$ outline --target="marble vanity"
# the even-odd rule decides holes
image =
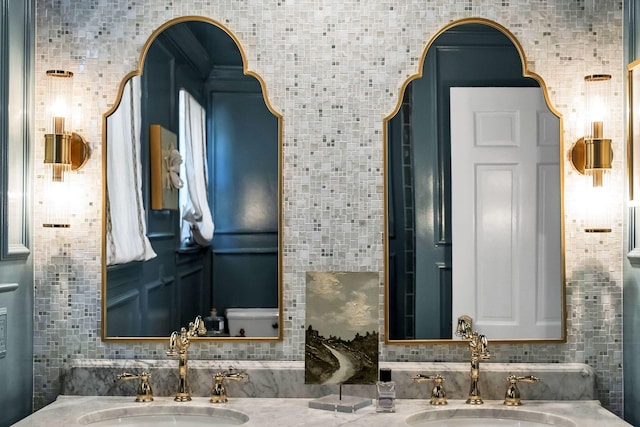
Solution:
[[[218,425],[275,426],[329,426],[346,425],[373,427],[377,426],[428,425],[430,420],[473,417],[517,419],[555,427],[623,426],[628,424],[603,408],[595,398],[595,374],[589,366],[582,364],[517,364],[483,363],[480,386],[485,405],[468,405],[464,403],[469,384],[469,363],[397,362],[382,362],[381,367],[392,368],[398,399],[395,413],[376,413],[374,404],[349,413],[309,408],[309,402],[315,398],[338,393],[338,386],[304,385],[304,363],[296,361],[190,361],[189,376],[193,401],[181,403],[173,402],[178,379],[176,360],[72,360],[65,368],[61,380],[61,394],[55,402],[16,424],[19,427],[30,426],[34,427],[56,425],[74,426],[83,425],[110,425],[111,420],[123,425],[122,420],[134,415],[198,416],[214,417]],[[230,367],[246,373],[247,380],[227,382],[228,404],[211,404],[208,397],[212,387],[212,373]],[[429,404],[430,388],[428,383],[416,384],[409,378],[417,373],[444,375],[449,405],[433,406]],[[125,371],[136,373],[150,371],[155,400],[147,403],[135,403],[136,384],[132,381],[115,381],[116,375]],[[519,385],[524,405],[517,407],[503,406],[507,375],[537,375],[541,382]],[[375,385],[344,385],[343,395],[375,398]]]
[[[196,397],[191,402],[177,403],[170,397],[159,397],[149,403],[136,403],[132,397],[98,396],[60,396],[55,402],[16,424],[16,427],[46,427],[57,425],[68,427],[88,425],[108,420],[117,425],[143,407],[146,414],[206,414],[215,415],[219,411],[221,416],[212,424],[227,425],[295,427],[302,426],[336,426],[340,425],[377,427],[421,425],[422,420],[432,419],[441,415],[445,417],[475,416],[524,419],[559,427],[612,427],[629,425],[601,407],[597,401],[568,401],[564,402],[534,401],[520,407],[505,407],[501,401],[488,401],[480,407],[465,404],[462,400],[451,400],[447,406],[433,407],[424,399],[401,399],[397,401],[396,413],[376,413],[374,406],[369,406],[352,413],[343,413],[309,408],[307,398],[235,398],[224,404],[213,405],[205,397]]]

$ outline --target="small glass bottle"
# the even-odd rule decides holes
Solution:
[[[212,308],[210,311],[210,316],[205,318],[205,325],[208,331],[208,335],[219,335],[223,333],[225,325],[224,324],[224,319],[222,316],[218,316],[216,308]]]
[[[379,369],[379,381],[376,383],[377,389],[376,412],[395,412],[395,400],[396,398],[395,383],[392,379],[391,374],[391,369],[385,368]]]

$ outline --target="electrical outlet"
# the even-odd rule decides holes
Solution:
[[[7,331],[8,327],[7,322],[7,308],[0,308],[0,358],[5,357],[7,352]]]

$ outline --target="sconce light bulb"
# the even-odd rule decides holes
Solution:
[[[606,115],[606,109],[605,104],[603,98],[598,96],[591,100],[591,103],[589,107],[588,116],[590,123],[599,122],[603,122]]]
[[[593,74],[585,76],[586,114],[589,127],[586,131],[586,135],[597,138],[603,136],[598,136],[590,133],[595,130],[593,123],[600,123],[600,129],[608,117],[607,100],[611,93],[610,88],[611,75],[607,74]]]
[[[49,99],[49,113],[52,118],[52,133],[59,134],[63,134],[65,126],[70,126],[69,120],[71,111],[72,85],[72,81],[73,73],[69,71],[59,70],[48,70],[46,73],[48,85]]]
[[[69,166],[61,164],[51,164],[52,175],[52,179],[45,182],[45,186],[43,194],[43,198],[44,210],[43,227],[57,229],[70,227],[70,218],[72,210],[72,194],[64,180],[64,173],[69,170]]]
[[[611,232],[611,228],[612,212],[611,208],[614,201],[611,193],[610,182],[610,170],[606,169],[596,169],[586,173],[592,178],[584,183],[585,189],[584,200],[586,209],[584,213],[585,231],[589,233],[604,233]]]
[[[61,119],[63,120],[69,116],[69,112],[68,101],[61,94],[55,98],[51,107],[51,114],[54,120],[54,122]]]

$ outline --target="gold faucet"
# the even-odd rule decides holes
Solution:
[[[138,387],[136,392],[137,396],[135,402],[148,402],[153,401],[153,392],[149,382],[149,378],[151,377],[151,374],[144,372],[138,375],[133,374],[125,372],[121,374],[117,375],[117,380],[125,380],[140,379],[141,381]]]
[[[471,367],[470,376],[471,380],[469,396],[465,403],[470,404],[483,404],[478,386],[480,369],[480,360],[486,360],[490,359],[490,354],[486,337],[472,330],[472,320],[470,316],[466,315],[461,315],[458,320],[456,335],[469,340],[469,347],[471,355]]]
[[[197,336],[202,336],[206,335],[206,328],[200,315],[198,315],[193,322],[189,322],[189,328],[182,327],[180,333],[173,331],[169,339],[169,347],[166,352],[167,356],[171,357],[178,356],[179,360],[179,381],[177,394],[174,400],[180,402],[191,401],[190,391],[188,383],[188,365],[187,352],[190,345],[190,338]]]
[[[520,376],[510,375],[507,379],[507,387],[505,395],[504,405],[513,406],[518,406],[522,404],[520,397],[520,393],[516,383],[520,382],[524,382],[531,383],[538,382],[540,378],[533,376]]]
[[[430,404],[433,405],[447,405],[446,392],[443,383],[445,378],[438,374],[434,376],[426,376],[422,374],[417,374],[411,378],[414,382],[434,381],[434,386],[431,393]]]
[[[237,372],[226,372],[217,372],[213,375],[214,383],[213,387],[211,391],[210,400],[211,403],[226,403],[228,400],[225,386],[223,381],[226,379],[237,381],[244,379],[248,376]]]

